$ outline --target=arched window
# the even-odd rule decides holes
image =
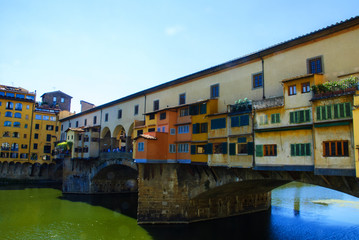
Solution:
[[[21,118],[21,113],[16,112],[14,115],[15,118]]]
[[[20,122],[14,122],[13,127],[20,127],[21,123],[20,125]]]
[[[5,117],[12,117],[12,112],[7,111],[6,113],[5,111]]]
[[[18,151],[18,144],[17,143],[13,143],[11,146],[11,151]]]
[[[16,103],[15,106],[15,110],[17,110],[21,111],[22,109],[22,103]]]
[[[2,142],[1,149],[1,150],[6,151],[8,151],[10,147],[10,144],[6,142],[4,142],[3,144]]]
[[[11,102],[7,102],[6,105],[6,109],[13,109],[13,103]]]
[[[11,127],[11,121],[5,121],[4,124],[5,127]]]

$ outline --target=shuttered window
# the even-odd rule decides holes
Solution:
[[[277,114],[271,114],[271,122],[272,124],[276,123],[280,123],[280,113],[275,113]]]
[[[218,119],[212,119],[211,122],[211,129],[217,129],[226,128],[226,118],[220,118]]]
[[[310,143],[304,143],[302,144],[292,144],[290,145],[291,149],[291,156],[311,156]]]
[[[323,156],[328,157],[332,157],[349,156],[349,154],[348,141],[344,140],[345,141],[327,141],[323,142]]]
[[[298,123],[309,122],[310,120],[310,111],[309,109],[307,110],[302,110],[290,112],[290,123]]]
[[[323,120],[344,118],[351,117],[352,115],[352,110],[350,101],[345,103],[341,103],[329,105],[321,106],[316,107],[316,110],[317,120]]]

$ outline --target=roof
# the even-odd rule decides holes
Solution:
[[[179,108],[185,107],[201,103],[207,102],[211,99],[208,99],[204,100],[198,100],[198,101],[186,104],[179,105],[171,107],[161,108],[163,109],[157,109],[159,110],[144,113],[144,115],[147,115],[157,113],[163,111]]]
[[[267,56],[276,52],[291,48],[301,44],[303,44],[341,31],[359,25],[359,16],[357,16],[341,22],[326,27],[310,33],[278,44],[244,56],[197,72],[147,89],[127,96],[107,103],[96,107],[71,116],[62,119],[61,121],[69,120],[88,113],[96,111],[103,108],[109,107],[113,105],[133,99],[157,91],[176,85],[190,81],[202,77],[228,69]]]
[[[29,90],[19,87],[15,87],[4,85],[0,85],[0,90],[15,92],[20,92],[22,93],[35,94],[28,91]]]
[[[44,93],[41,97],[41,98],[45,96],[43,95],[51,94],[55,94],[56,93],[67,96],[67,97],[71,98],[73,97],[59,90],[58,91],[48,92]]]
[[[71,130],[71,131],[78,132],[84,132],[84,129],[82,128],[69,128],[64,132],[67,132]]]
[[[157,138],[153,136],[145,134],[142,134],[133,139],[136,140],[139,138],[143,138],[149,140],[157,140]]]
[[[282,80],[282,84],[283,83],[291,81],[298,80],[304,78],[306,78],[314,76],[314,74],[304,74],[306,75],[302,75],[286,79]]]

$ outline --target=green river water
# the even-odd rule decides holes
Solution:
[[[272,207],[268,211],[224,219],[181,225],[137,225],[136,218],[137,196],[125,194],[95,195],[63,195],[61,191],[55,188],[44,188],[24,186],[8,186],[0,187],[0,239],[157,239],[279,239],[359,239],[359,199],[339,192],[311,185],[303,184],[294,182],[283,186],[272,191]]]

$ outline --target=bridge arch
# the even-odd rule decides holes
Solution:
[[[114,142],[114,148],[120,150],[118,151],[124,152],[126,149],[126,139],[127,137],[125,128],[121,125],[117,125],[114,130],[113,132]]]
[[[109,128],[107,127],[106,127],[102,130],[101,135],[101,142],[100,140],[101,151],[107,151],[112,149],[112,145],[111,132]]]

